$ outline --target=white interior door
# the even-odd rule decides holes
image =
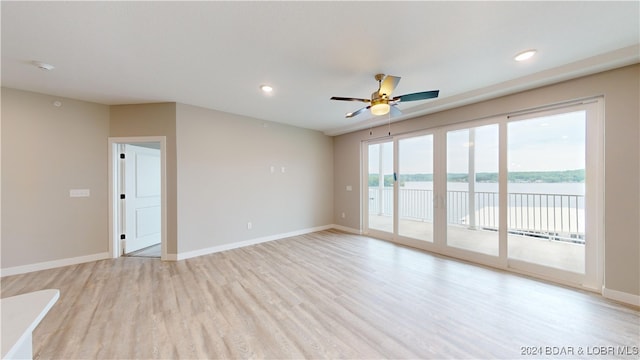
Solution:
[[[124,202],[124,228],[126,237],[123,246],[123,252],[126,254],[157,244],[161,243],[161,158],[159,149],[150,148],[127,144],[125,145],[124,188],[125,197]]]

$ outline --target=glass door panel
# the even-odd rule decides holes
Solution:
[[[494,256],[499,256],[499,189],[498,185],[499,175],[499,124],[493,124],[484,126],[451,131],[447,131],[447,189],[446,194],[447,216],[447,245],[453,247]]]
[[[425,241],[433,242],[434,222],[433,154],[433,134],[401,139],[398,142],[398,168],[399,172],[398,207],[398,235]]]
[[[572,112],[517,121],[508,123],[508,248],[509,258],[581,274],[585,274],[585,207],[586,111]]]
[[[602,286],[602,228],[603,180],[601,102],[595,100],[554,109],[503,116],[387,138],[383,141],[363,143],[363,215],[364,231],[385,239],[504,269],[510,268],[595,289]]]
[[[394,189],[393,150],[393,141],[373,144],[368,144],[368,228],[394,234]]]

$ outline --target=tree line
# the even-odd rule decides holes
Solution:
[[[507,177],[509,182],[530,183],[580,183],[585,181],[585,169],[577,169],[577,170],[555,171],[509,172]],[[398,180],[401,187],[406,182],[433,182],[433,174],[400,174]],[[481,183],[498,183],[498,173],[481,172],[476,174],[476,182]],[[465,173],[447,173],[447,182],[462,182],[464,183],[469,181],[469,175]],[[379,182],[379,174],[369,174],[368,182],[370,186],[378,186]],[[384,186],[393,186],[393,174],[384,175]]]

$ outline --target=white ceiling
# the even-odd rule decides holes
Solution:
[[[388,116],[373,118],[368,112],[347,120],[343,115],[360,107],[361,103],[330,101],[330,96],[367,97],[378,87],[373,77],[377,72],[403,77],[393,95],[440,89],[439,99],[399,104],[404,115],[391,120],[396,121],[595,72],[640,62],[640,2],[240,2],[1,2],[2,86],[107,104],[123,104],[153,102],[178,102],[321,131],[333,135],[388,122]],[[511,60],[515,54],[529,48],[538,49],[537,56],[523,64]],[[54,64],[55,70],[45,72],[30,64],[35,60]],[[265,96],[258,88],[263,83],[275,87],[273,95]]]

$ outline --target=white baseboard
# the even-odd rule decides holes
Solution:
[[[214,253],[243,247],[300,235],[326,230],[334,228],[343,231],[356,234],[361,234],[361,231],[339,225],[332,224],[273,235],[254,239],[216,246],[203,249],[174,254],[167,254],[163,260],[170,261],[176,261]],[[91,255],[50,261],[7,268],[0,269],[0,277],[22,274],[37,271],[72,265],[111,258],[110,253],[106,252]]]
[[[299,230],[286,233],[278,234],[242,241],[226,244],[180,253],[176,255],[170,254],[167,255],[167,260],[172,260],[173,256],[175,256],[175,260],[182,260],[210,254],[234,249],[258,244],[281,239],[330,229],[334,227],[332,224],[323,226]]]
[[[66,266],[95,261],[111,258],[109,252],[101,253],[83,256],[43,262],[19,266],[0,269],[0,277],[15,275],[44,270]]]
[[[636,306],[640,306],[640,295],[636,295],[615,290],[609,289],[603,286],[602,293],[603,297],[613,300],[625,303]]]
[[[336,224],[334,224],[330,226],[337,230],[338,230],[349,233],[360,235],[362,235],[362,231],[357,229],[352,228]]]

